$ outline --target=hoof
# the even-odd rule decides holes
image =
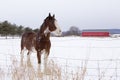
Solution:
[[[38,78],[42,78],[43,77],[43,73],[41,71],[37,71],[37,76]]]

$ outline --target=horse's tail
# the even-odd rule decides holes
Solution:
[[[23,34],[21,40],[21,52],[23,50],[24,46],[24,35],[26,34]]]

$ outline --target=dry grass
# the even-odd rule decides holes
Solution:
[[[43,71],[38,69],[34,68],[32,64],[28,63],[27,62],[22,65],[18,62],[16,58],[13,58],[12,62],[12,66],[11,64],[8,70],[9,70],[6,74],[1,68],[0,71],[0,80],[6,80],[6,78],[7,76],[9,80],[62,80],[61,77],[61,70],[57,64],[55,64],[53,60],[50,60],[48,63],[49,66],[46,70],[46,72]]]
[[[77,72],[75,73],[65,73],[67,72],[63,69],[57,64],[52,60],[51,59],[48,63],[49,67],[47,67],[46,72],[42,71],[43,70],[35,69],[32,65],[31,63],[31,65],[27,63],[25,63],[21,66],[15,57],[12,61],[12,65],[9,67],[9,71],[7,73],[3,73],[5,72],[1,70],[3,69],[0,69],[0,80],[5,80],[5,77],[8,77],[8,79],[13,80],[80,80],[79,78],[79,74],[81,74]]]
[[[4,80],[5,79],[5,75],[4,71],[0,68],[0,80]]]
[[[59,65],[52,60],[49,60],[47,70],[46,68],[46,72],[42,71],[44,70],[37,69],[31,64],[26,63],[28,62],[24,63],[21,67],[20,62],[19,63],[15,57],[12,61],[12,65],[10,65],[9,69],[8,67],[8,72],[6,72],[0,68],[0,80],[8,80],[6,79],[13,80],[97,80],[95,79],[91,79],[91,77],[90,77],[87,79],[85,79],[87,72],[87,65],[83,65],[82,67],[78,67],[75,71],[75,69],[70,70],[67,68],[69,68],[68,66],[64,66],[64,67],[59,64]],[[97,79],[101,80],[104,80],[105,74],[105,72],[102,72],[101,74],[100,72],[98,76],[100,77]],[[111,76],[107,79],[112,80],[114,79],[112,77],[114,76]],[[99,72],[99,69],[98,70]]]

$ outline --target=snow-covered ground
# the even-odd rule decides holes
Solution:
[[[88,80],[89,78],[87,77],[93,77],[89,79],[95,80],[99,80],[95,77],[100,77],[98,78],[105,76],[102,80],[108,80],[108,78],[104,78],[108,76],[110,80],[120,80],[120,38],[98,38],[76,37],[52,37],[51,40],[52,44],[51,51],[49,57],[49,59],[51,59],[55,61],[55,62],[59,64],[63,67],[67,65],[68,67],[68,69],[73,70],[73,69],[77,70],[78,68],[82,69],[80,68],[86,67],[86,74],[85,72],[86,78],[84,79]],[[0,68],[3,70],[8,69],[9,65],[12,64],[11,60],[15,58],[19,61],[20,61],[20,38],[11,39],[11,38],[8,39],[0,38]],[[31,56],[31,60],[34,66],[37,66],[37,62],[36,53],[33,53]],[[23,56],[27,57],[26,54]],[[94,79],[95,78],[97,79]]]

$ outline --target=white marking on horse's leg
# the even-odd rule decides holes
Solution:
[[[46,51],[44,54],[44,70],[46,74],[47,65],[48,57],[48,53]]]
[[[54,23],[56,27],[56,30],[52,32],[54,33],[54,34],[59,36],[63,33],[62,32],[56,20],[55,21]]]
[[[32,66],[31,63],[30,57],[31,53],[32,52],[28,51],[27,58],[27,62],[28,66]]]
[[[20,52],[21,58],[21,66],[23,66],[23,62],[24,56],[24,50],[21,50],[21,54]]]
[[[41,64],[39,62],[38,67],[38,71],[41,71]]]
[[[30,62],[30,54],[28,54],[27,57],[27,61]]]
[[[40,76],[41,76],[41,64],[39,62],[37,70],[37,75]]]

